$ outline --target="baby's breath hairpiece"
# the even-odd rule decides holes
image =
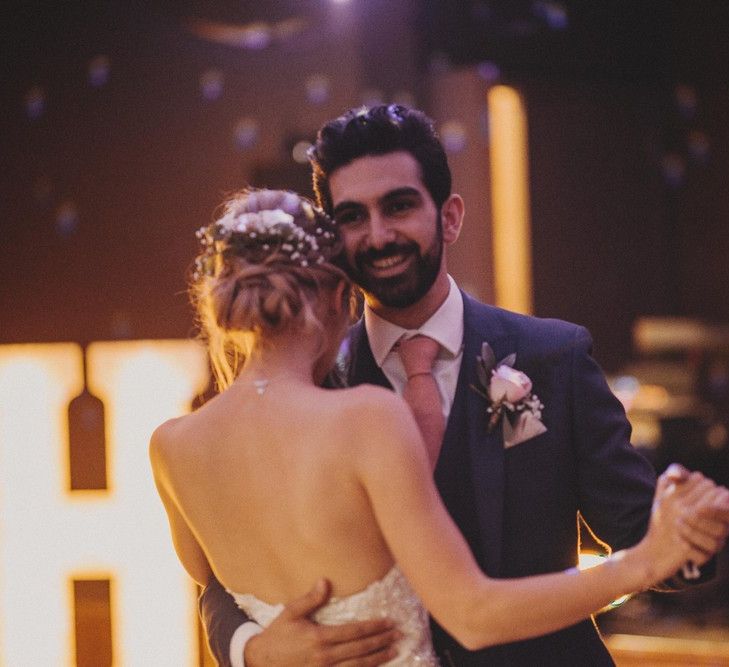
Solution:
[[[281,207],[247,212],[245,196],[230,203],[223,217],[206,227],[199,228],[196,234],[201,243],[202,249],[196,260],[192,279],[198,280],[205,276],[214,276],[225,259],[235,256],[240,257],[251,263],[261,263],[275,253],[281,254],[292,262],[303,267],[325,263],[338,253],[341,247],[339,234],[328,215],[321,209],[292,193],[288,193],[281,203]]]

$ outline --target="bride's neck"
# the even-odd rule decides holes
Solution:
[[[252,358],[247,361],[235,382],[246,383],[262,380],[285,380],[289,382],[299,382],[303,384],[313,384],[315,358],[314,351],[310,349],[300,339],[280,341],[275,346],[261,350]]]

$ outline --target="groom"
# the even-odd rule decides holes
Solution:
[[[608,388],[602,373],[590,354],[591,338],[585,329],[565,322],[527,317],[482,304],[460,291],[447,272],[444,248],[457,239],[465,210],[461,196],[451,193],[451,176],[446,156],[429,119],[419,111],[392,105],[352,111],[322,127],[311,156],[317,197],[341,229],[347,271],[366,294],[365,317],[351,329],[346,369],[349,384],[373,383],[404,392],[409,379],[396,344],[416,333],[437,341],[437,357],[425,375],[434,378],[442,413],[429,425],[420,424],[436,465],[434,476],[445,505],[463,533],[483,570],[490,576],[505,578],[565,570],[576,565],[579,513],[598,537],[616,550],[635,544],[647,529],[654,487],[654,470],[629,444],[630,429],[622,408]],[[322,628],[306,618],[329,596],[323,585],[288,606],[280,618],[262,632],[240,612],[214,578],[201,596],[201,610],[212,650],[222,665],[254,667],[284,665],[378,665],[390,658],[394,634],[384,620]],[[530,640],[469,653],[433,622],[433,641],[444,665],[613,665],[592,621],[587,620],[565,630]],[[539,396],[528,410],[532,429],[504,413],[489,399],[490,372],[478,374],[479,364],[503,361],[507,376],[511,365],[524,375],[512,374],[523,387],[532,382],[523,399]],[[717,525],[707,518],[696,529],[716,532]]]

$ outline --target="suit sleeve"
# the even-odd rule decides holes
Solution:
[[[199,612],[206,632],[207,642],[211,652],[220,667],[231,667],[230,656],[230,644],[234,633],[242,624],[250,620],[237,606],[231,597],[216,578],[212,577],[198,599]]]
[[[576,333],[572,352],[573,396],[574,416],[573,420],[574,438],[578,452],[578,487],[580,511],[585,521],[598,538],[617,550],[635,545],[643,536],[648,528],[655,485],[655,472],[652,466],[630,443],[631,428],[622,405],[609,388],[602,371],[591,355],[592,339],[586,329],[580,327]],[[715,573],[715,560],[702,567],[702,576],[695,580],[686,580],[680,573],[656,589],[660,590],[676,590],[691,584],[704,582]]]
[[[577,449],[579,503],[581,514],[596,536],[616,550],[631,546],[638,542],[646,532],[649,520],[655,484],[655,474],[651,465],[630,443],[631,428],[621,404],[609,388],[602,371],[591,355],[592,340],[586,329],[580,327],[576,332],[572,353],[573,421],[573,441]]]

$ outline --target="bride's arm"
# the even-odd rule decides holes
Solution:
[[[673,573],[687,560],[705,562],[707,554],[692,547],[679,537],[680,512],[692,501],[695,507],[709,503],[709,485],[714,487],[714,500],[723,507],[729,520],[729,501],[725,492],[697,476],[674,492],[666,492],[666,479],[660,483],[664,494],[656,504],[649,534],[639,545],[614,555],[604,564],[592,569],[506,580],[488,578],[481,572],[464,539],[448,515],[433,483],[426,453],[416,426],[406,405],[389,395],[373,392],[367,419],[378,428],[361,434],[356,453],[358,470],[379,525],[396,561],[435,619],[465,646],[470,649],[538,636],[574,624],[623,594],[643,589]]]
[[[165,463],[164,446],[161,440],[158,429],[153,435],[150,444],[150,458],[156,486],[166,511],[175,550],[182,565],[193,580],[202,587],[206,586],[212,575],[212,571],[204,552],[177,506],[168,489],[168,482],[165,470]]]

